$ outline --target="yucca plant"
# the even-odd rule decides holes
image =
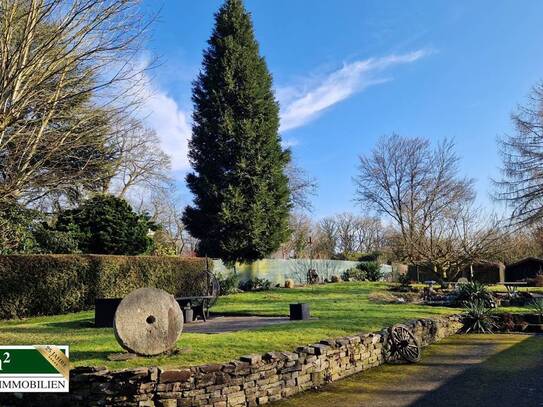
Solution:
[[[459,286],[456,301],[459,305],[464,305],[467,303],[473,303],[477,301],[483,303],[487,307],[492,307],[494,303],[494,298],[492,294],[485,285],[476,281],[466,283]]]
[[[538,315],[539,320],[539,324],[541,324],[543,319],[543,298],[535,298],[537,299],[533,299],[530,305],[531,310]]]
[[[464,328],[463,329],[465,333],[473,332],[482,333],[492,333],[497,327],[496,320],[497,318],[493,309],[487,307],[483,301],[479,300],[472,301],[466,301],[464,304],[465,311],[463,317]]]

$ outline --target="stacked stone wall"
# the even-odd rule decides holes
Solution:
[[[375,333],[364,333],[338,338],[324,340],[318,343],[300,347],[293,352],[271,352],[260,355],[243,356],[238,360],[222,364],[212,364],[179,369],[151,367],[144,367],[113,371],[98,367],[81,367],[71,370],[70,393],[41,395],[24,394],[17,397],[4,394],[0,400],[1,406],[129,406],[168,407],[209,406],[218,407],[257,406],[267,404],[383,364],[385,359],[388,329]],[[437,318],[413,320],[407,325],[424,347],[458,332],[462,325],[457,315]]]

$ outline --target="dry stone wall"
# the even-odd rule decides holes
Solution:
[[[384,363],[384,348],[387,342],[387,329],[377,333],[363,333],[339,338],[324,340],[319,343],[301,347],[292,352],[272,352],[261,355],[249,355],[232,362],[178,369],[163,369],[155,367],[146,367],[113,371],[98,367],[81,367],[71,370],[70,394],[40,395],[25,394],[23,398],[8,397],[0,400],[1,406],[42,406],[47,397],[47,407],[62,406],[137,406],[160,407],[205,406],[219,407],[264,405],[380,365]],[[461,328],[460,316],[449,316],[440,318],[414,320],[407,324],[418,339],[425,346],[455,333]]]

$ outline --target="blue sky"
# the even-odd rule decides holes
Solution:
[[[543,78],[543,1],[475,1],[399,0],[395,1],[329,0],[246,0],[246,6],[253,16],[256,35],[273,77],[277,95],[282,107],[282,138],[291,147],[298,164],[319,181],[319,191],[314,200],[314,217],[321,217],[344,211],[358,211],[353,202],[353,182],[359,154],[368,154],[379,135],[395,133],[407,136],[422,136],[436,141],[445,137],[454,138],[461,161],[461,172],[475,179],[480,202],[489,206],[490,178],[498,175],[499,161],[495,138],[511,130],[510,114],[518,103],[522,103],[533,85]],[[150,54],[160,57],[160,64],[152,73],[148,85],[153,96],[146,106],[149,112],[148,124],[158,132],[166,152],[172,155],[174,169],[184,198],[187,202],[191,199],[184,186],[183,177],[187,170],[186,141],[190,135],[191,83],[200,68],[202,53],[213,26],[213,14],[222,2],[214,0],[171,0],[165,1],[147,0],[148,8],[161,11],[147,46]]]

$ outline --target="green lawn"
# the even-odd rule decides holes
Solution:
[[[519,292],[523,292],[528,291],[534,293],[543,293],[543,287],[533,287],[519,286],[517,290]],[[504,293],[508,291],[504,285],[491,285],[493,286],[489,286],[489,290],[495,292],[502,292]]]
[[[71,360],[74,365],[95,365],[119,368],[142,365],[185,366],[213,362],[224,362],[246,354],[270,351],[292,350],[297,346],[316,342],[322,339],[360,332],[370,332],[395,323],[419,317],[427,317],[457,312],[457,309],[405,304],[376,304],[368,301],[368,294],[373,291],[386,289],[385,283],[342,283],[292,289],[280,289],[264,292],[244,293],[222,297],[213,309],[214,312],[223,312],[272,316],[288,316],[290,302],[306,302],[310,304],[312,315],[318,320],[274,325],[256,330],[217,334],[182,334],[177,345],[186,351],[174,356],[153,358],[139,358],[127,361],[112,362],[106,359],[108,354],[122,352],[115,339],[111,328],[92,328],[94,315],[93,311],[58,316],[30,318],[26,320],[0,321],[0,345],[33,344],[70,344]]]

